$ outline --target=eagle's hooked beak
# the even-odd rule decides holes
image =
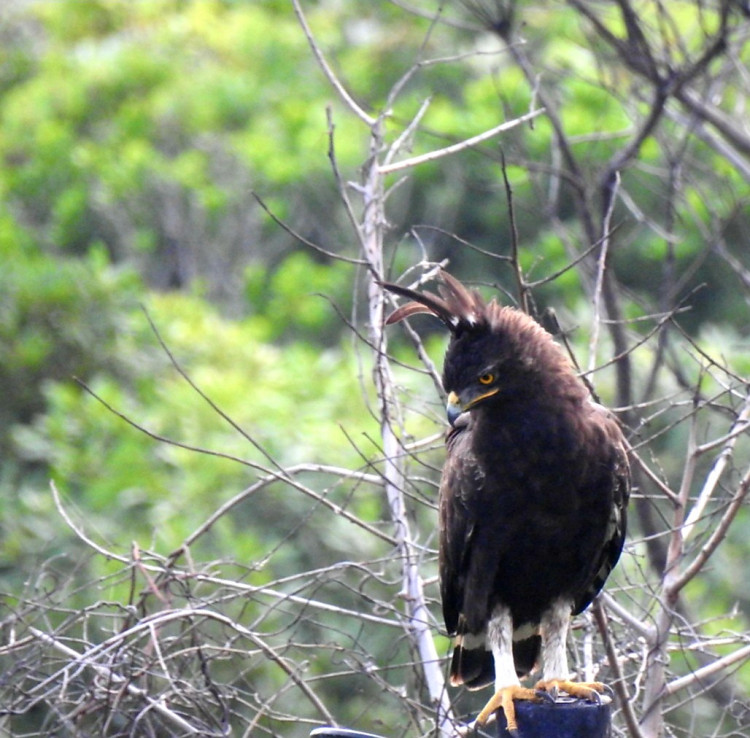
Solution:
[[[454,426],[457,419],[462,413],[469,410],[481,401],[498,393],[499,388],[495,387],[488,391],[468,397],[464,400],[454,391],[450,392],[447,399],[446,413],[451,426]]]
[[[454,426],[457,419],[463,411],[461,405],[459,397],[455,392],[451,391],[449,394],[446,408],[446,412],[449,423]]]

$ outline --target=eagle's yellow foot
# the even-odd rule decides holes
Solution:
[[[564,692],[571,696],[599,703],[601,702],[601,694],[605,694],[612,695],[612,689],[607,685],[600,682],[577,682],[559,679],[538,681],[535,687],[535,691],[545,693],[551,696],[554,700],[559,692]]]
[[[499,689],[492,697],[478,715],[474,723],[481,726],[486,724],[494,712],[501,708],[505,716],[507,725],[507,730],[513,734],[517,729],[517,725],[515,711],[514,700],[519,700],[540,701],[535,689],[525,688],[519,685],[513,685]]]

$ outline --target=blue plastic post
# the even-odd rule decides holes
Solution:
[[[611,701],[603,696],[601,704],[570,698],[558,698],[554,704],[550,702],[535,702],[519,701],[515,703],[518,732],[514,737],[507,731],[505,717],[502,711],[498,711],[497,734],[499,738],[611,738]]]
[[[519,701],[515,703],[518,731],[515,737],[507,731],[505,717],[501,709],[497,714],[497,738],[611,738],[611,701],[603,696],[601,704],[571,698],[559,697],[555,703]],[[310,732],[310,738],[383,738],[385,737],[350,729],[334,727],[319,727]]]

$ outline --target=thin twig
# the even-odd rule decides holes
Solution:
[[[191,735],[205,734],[204,730],[195,727],[182,717],[170,709],[161,700],[155,699],[148,694],[145,689],[139,688],[104,664],[91,661],[86,653],[82,654],[70,648],[52,636],[34,627],[30,627],[29,631],[36,638],[50,646],[59,653],[72,660],[70,666],[76,663],[82,663],[115,684],[122,684],[129,695],[144,700],[150,708],[182,730]]]
[[[713,554],[724,539],[731,524],[741,508],[750,488],[750,469],[748,469],[739,484],[729,505],[712,531],[708,539],[701,547],[698,553],[691,562],[680,574],[675,576],[671,583],[671,588],[678,592],[693,578],[702,570],[706,562]]]
[[[733,454],[734,449],[739,437],[747,431],[750,420],[750,396],[734,424],[731,432],[725,437],[719,440],[724,446],[711,468],[695,503],[688,514],[682,529],[682,536],[684,542],[691,536],[697,522],[701,517],[719,482]],[[717,443],[707,443],[694,447],[694,454],[696,458],[700,455],[715,447]]]
[[[619,172],[615,171],[608,195],[610,199],[606,205],[602,225],[601,244],[597,261],[597,267],[593,298],[593,309],[592,326],[590,335],[588,368],[587,373],[591,373],[597,365],[597,358],[599,334],[601,319],[602,296],[604,285],[609,253],[610,235],[610,224],[617,198],[617,192],[619,188],[620,178]]]
[[[330,67],[311,30],[298,0],[292,0],[293,8],[310,47],[318,63],[329,82],[334,88],[341,99],[351,112],[369,127],[376,123],[376,119],[369,115],[356,103]]]
[[[466,150],[533,119],[545,112],[545,108],[540,108],[506,122],[475,136],[446,147],[388,165],[382,165],[378,169],[380,175],[386,175],[407,169],[413,168],[419,165],[437,160],[444,157]]]
[[[599,596],[593,601],[592,610],[600,634],[603,640],[607,656],[609,666],[615,676],[614,689],[618,697],[631,738],[642,738],[638,723],[619,662],[615,644],[611,636],[607,615]]]
[[[699,668],[684,676],[675,679],[668,683],[665,688],[665,696],[669,696],[698,682],[700,682],[726,669],[736,663],[750,659],[750,644],[731,653],[717,659],[713,662],[703,667]]]
[[[501,167],[507,203],[507,208],[511,234],[511,261],[518,291],[518,299],[521,310],[525,313],[529,314],[530,310],[528,295],[528,286],[525,281],[520,262],[519,251],[519,239],[518,230],[515,217],[515,211],[513,201],[513,192],[508,175],[506,161],[504,152],[501,147]]]
[[[271,469],[252,461],[224,453],[190,445],[152,432],[112,406],[85,383],[76,378],[78,384],[112,413],[136,429],[155,440],[187,450],[233,461],[254,469],[285,483],[346,519],[386,542],[393,543],[394,539],[337,504],[329,500],[325,496],[298,482],[294,477],[295,472],[280,466],[262,447],[227,416],[196,386],[182,368],[177,365],[180,374],[184,377],[200,396],[207,400],[211,406],[257,448],[272,462],[276,470]],[[162,344],[171,359],[176,361],[164,344]]]
[[[258,204],[275,223],[296,240],[316,252],[332,259],[356,265],[367,265],[364,260],[346,256],[341,254],[329,251],[307,239],[289,226],[274,213],[256,192],[251,192],[251,196],[255,199]]]

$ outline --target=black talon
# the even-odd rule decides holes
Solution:
[[[556,697],[552,695],[550,691],[539,689],[541,690],[535,690],[535,693],[538,698],[542,698],[552,704],[556,704]]]

